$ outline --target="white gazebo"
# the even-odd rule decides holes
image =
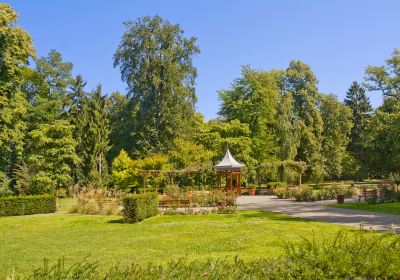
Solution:
[[[234,158],[228,148],[224,157],[219,163],[214,166],[217,176],[217,187],[222,188],[221,176],[225,176],[225,191],[232,191],[238,194],[241,194],[241,188],[240,181],[241,169],[245,167],[245,165],[238,162]]]

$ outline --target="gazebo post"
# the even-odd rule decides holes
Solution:
[[[232,184],[232,172],[230,172],[230,190],[231,192],[233,187]]]

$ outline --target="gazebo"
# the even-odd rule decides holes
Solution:
[[[217,187],[222,188],[221,176],[225,176],[225,191],[232,191],[238,193],[236,194],[241,194],[241,188],[240,181],[241,169],[245,166],[234,159],[228,148],[224,157],[219,163],[214,166],[217,176]],[[235,180],[233,183],[233,178]]]

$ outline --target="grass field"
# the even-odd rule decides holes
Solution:
[[[330,207],[339,208],[343,208],[356,210],[360,210],[373,212],[384,213],[389,214],[400,215],[400,202],[387,203],[377,204],[369,204],[366,202],[358,202],[354,203],[337,204],[327,205]]]
[[[0,217],[0,275],[5,275],[14,269],[19,272],[27,272],[41,264],[44,257],[53,260],[65,255],[66,261],[79,261],[85,257],[108,265],[115,264],[129,264],[134,262],[144,264],[151,262],[163,262],[184,257],[191,260],[239,256],[247,260],[276,256],[282,253],[286,242],[300,240],[301,237],[310,237],[314,235],[319,238],[334,236],[341,228],[352,232],[353,229],[322,223],[303,220],[265,211],[242,211],[237,214],[231,215],[222,215],[216,214],[193,216],[160,216],[154,217],[137,224],[123,224],[120,216],[90,216],[61,213],[26,216],[8,217]],[[61,211],[66,211],[72,201],[61,200]]]

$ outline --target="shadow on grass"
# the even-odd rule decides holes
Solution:
[[[118,219],[116,219],[108,221],[107,223],[114,224],[123,224],[124,223],[124,219],[122,218]]]
[[[285,214],[276,213],[268,211],[260,210],[256,211],[252,211],[246,214],[247,210],[243,213],[241,213],[241,216],[247,218],[265,218],[271,220],[291,221],[302,222],[312,222],[311,220],[293,217]]]

